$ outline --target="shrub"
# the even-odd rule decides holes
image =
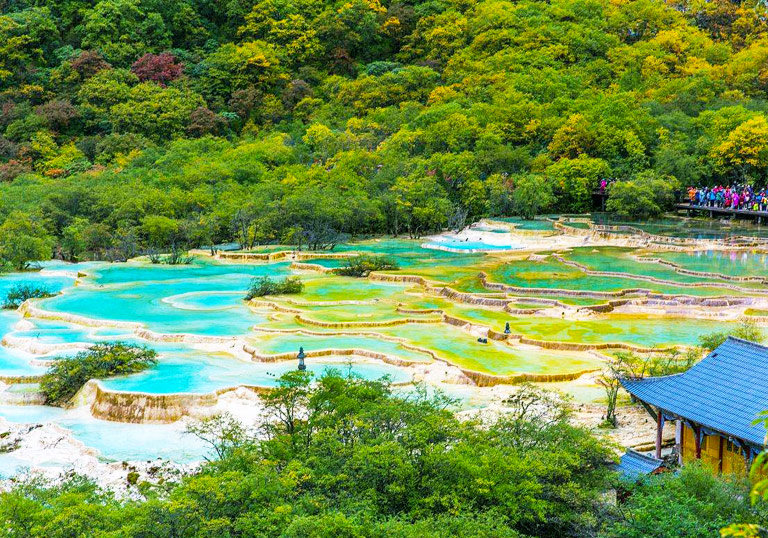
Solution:
[[[50,259],[55,241],[49,234],[38,218],[14,209],[0,226],[0,266],[18,271],[23,271],[29,268],[34,261]]]
[[[46,399],[46,403],[54,405],[63,405],[72,398],[83,385],[91,379],[98,379],[140,372],[155,365],[157,355],[155,351],[144,346],[139,346],[118,342],[97,344],[88,350],[79,353],[74,357],[56,359],[41,380],[40,388]]]
[[[620,181],[615,183],[610,187],[608,200],[606,204],[607,211],[621,218],[642,219],[657,217],[674,204],[674,190],[678,185],[676,179],[666,176],[659,176],[650,171],[635,176],[631,181]]]
[[[134,471],[132,471],[127,474],[126,479],[128,484],[132,485],[136,485],[138,481],[139,476],[140,476],[138,472]]]
[[[602,535],[606,538],[664,538],[672,536],[699,538],[718,536],[721,528],[735,521],[754,522],[764,520],[764,514],[751,509],[748,499],[749,485],[747,481],[733,478],[726,480],[720,478],[704,465],[692,462],[684,466],[678,475],[670,473],[651,477],[631,487],[626,501],[614,522],[606,526]]]
[[[393,259],[383,256],[361,255],[346,259],[343,266],[335,270],[334,273],[342,276],[359,277],[367,277],[372,271],[393,270],[399,270],[399,265]]]
[[[532,174],[522,176],[516,179],[513,193],[512,194],[512,201],[514,212],[525,219],[532,219],[553,204],[554,200],[551,183],[547,182],[546,177],[539,175]]]
[[[246,296],[246,300],[269,295],[274,295],[297,294],[303,291],[304,285],[300,278],[296,277],[287,277],[280,280],[274,280],[269,277],[257,277],[252,280],[250,287]]]
[[[5,301],[2,306],[5,309],[16,309],[20,307],[22,303],[29,299],[36,298],[43,298],[50,297],[54,295],[45,285],[26,283],[19,283],[10,288],[6,295]]]
[[[703,335],[699,338],[699,345],[709,353],[721,345],[730,336],[754,342],[760,344],[764,341],[764,334],[761,328],[757,326],[756,322],[746,317],[739,319],[739,325],[726,332],[720,332]]]

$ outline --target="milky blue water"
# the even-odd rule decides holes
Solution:
[[[181,463],[199,461],[208,454],[209,448],[196,437],[184,433],[181,425],[165,425],[118,423],[82,416],[76,412],[48,406],[22,406],[0,405],[0,415],[11,422],[22,423],[53,423],[70,430],[75,438],[87,446],[96,449],[101,457],[110,461],[132,461],[153,460],[159,458],[168,459]],[[16,457],[12,454],[0,454],[0,476],[11,476],[21,468],[29,465],[28,461]],[[50,467],[59,466],[62,462],[52,457],[41,465]]]
[[[43,271],[34,271],[19,273],[12,273],[0,274],[0,302],[3,302],[8,291],[17,284],[26,283],[34,285],[42,285],[53,293],[58,292],[67,287],[72,285],[76,277],[76,265],[69,266],[53,265],[48,267]],[[52,271],[65,270],[72,273],[70,277],[52,273]]]
[[[232,336],[244,333],[249,326],[265,321],[265,317],[252,312],[242,300],[252,278],[259,276],[283,276],[288,274],[288,263],[264,265],[217,264],[206,260],[196,260],[194,264],[182,266],[163,266],[136,263],[91,265],[88,277],[76,288],[68,288],[61,295],[42,301],[40,306],[47,310],[63,312],[95,319],[123,322],[140,322],[150,330],[166,333],[188,333],[216,336]]]
[[[35,375],[41,374],[44,368],[32,366],[30,362],[34,357],[27,353],[4,346],[0,346],[0,376],[12,376]],[[13,328],[20,319],[16,312],[5,310],[0,310],[0,332],[4,335],[12,332]]]
[[[237,309],[242,305],[243,299],[243,291],[220,292],[210,291],[203,291],[201,292],[190,292],[168,297],[162,300],[166,303],[177,309],[198,311],[216,311]]]
[[[12,331],[11,335],[15,337],[34,339],[39,342],[49,344],[91,343],[96,341],[122,339],[132,337],[133,333],[130,329],[106,327],[88,327],[64,323],[65,322],[37,319],[27,320],[35,326],[29,329]]]
[[[34,271],[19,273],[0,274],[0,303],[4,301],[9,290],[19,284],[26,283],[47,288],[52,293],[56,293],[70,286],[74,283],[78,266],[65,264],[58,262],[50,262],[44,265],[46,271]],[[21,351],[4,346],[0,346],[0,376],[13,376],[38,375],[44,372],[44,368],[29,363],[34,357]],[[16,324],[20,321],[20,317],[16,312],[7,310],[0,310],[0,337],[13,332]],[[66,271],[69,276],[61,275],[52,271]]]
[[[240,385],[250,385],[270,387],[277,386],[277,381],[280,376],[298,366],[296,361],[271,363],[249,362],[234,360],[230,357],[218,357],[197,352],[180,349],[173,352],[164,351],[157,366],[141,373],[129,376],[112,378],[101,381],[104,387],[111,390],[164,394],[171,393],[209,393],[219,389]],[[368,379],[377,379],[388,375],[393,382],[405,382],[410,380],[410,376],[402,369],[382,363],[356,363],[332,362],[311,358],[306,361],[307,369],[319,377],[327,368],[332,368]]]
[[[181,425],[135,424],[104,421],[91,418],[81,419],[65,417],[56,422],[74,433],[75,438],[92,448],[96,449],[104,459],[116,461],[130,461],[153,460],[161,458],[183,463],[199,461],[209,452],[208,446],[195,437],[184,433]]]
[[[523,246],[513,245],[497,245],[488,243],[481,241],[476,241],[464,240],[459,238],[444,236],[440,236],[433,241],[425,243],[423,247],[436,249],[445,248],[449,248],[456,251],[467,251],[471,252],[492,251],[503,251],[520,249]]]

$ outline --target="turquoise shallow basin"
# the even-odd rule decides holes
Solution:
[[[423,247],[435,249],[450,249],[456,251],[481,252],[484,251],[504,251],[520,249],[523,246],[515,245],[500,245],[488,243],[477,240],[467,240],[446,236],[440,236],[436,240],[425,243]]]
[[[296,368],[297,362],[293,361],[272,363],[244,362],[225,357],[219,357],[188,351],[177,350],[172,352],[163,352],[157,367],[135,375],[113,378],[101,381],[105,388],[112,390],[161,394],[178,393],[208,393],[224,388],[240,385],[251,385],[267,387],[276,386],[278,378],[288,371]],[[387,376],[394,382],[405,382],[411,379],[404,369],[382,363],[370,362],[358,363],[333,362],[309,358],[306,362],[308,370],[319,376],[327,369],[332,368],[368,379],[377,379]]]
[[[159,458],[168,459],[182,463],[200,461],[208,452],[207,446],[194,436],[183,433],[183,426],[179,424],[173,425],[136,424],[112,422],[79,416],[75,413],[58,408],[43,406],[0,406],[0,415],[11,422],[24,423],[54,423],[70,430],[75,438],[89,447],[96,449],[103,459],[110,461],[130,461],[153,460]],[[29,463],[11,454],[0,454],[0,476],[10,476]],[[52,459],[41,465],[52,467],[62,462]]]
[[[497,217],[490,220],[496,221],[507,222],[515,225],[515,229],[521,230],[544,231],[549,231],[554,230],[553,221],[541,218],[535,219],[524,219],[517,217]]]
[[[231,336],[244,333],[249,326],[265,320],[247,308],[242,299],[252,278],[258,276],[287,274],[288,264],[254,265],[231,265],[200,262],[189,266],[169,267],[144,264],[101,265],[93,267],[92,274],[80,287],[66,290],[64,294],[42,301],[41,306],[49,311],[73,314],[89,318],[122,322],[138,322],[155,332],[188,333],[216,336]]]

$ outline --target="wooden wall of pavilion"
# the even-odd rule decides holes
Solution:
[[[732,442],[720,436],[706,436],[702,437],[701,452],[701,461],[715,471],[727,474],[746,474],[746,469],[745,459],[743,450]],[[694,431],[688,426],[684,424],[682,427],[681,450],[683,463],[691,462],[696,460],[695,441]]]

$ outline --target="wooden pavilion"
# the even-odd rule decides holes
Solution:
[[[680,463],[700,459],[715,470],[725,473],[744,473],[750,466],[755,456],[765,447],[766,431],[764,423],[759,421],[760,414],[768,410],[768,347],[729,336],[725,342],[686,372],[669,376],[622,380],[622,385],[649,413],[657,423],[656,458],[661,458],[661,440],[665,422],[674,422],[676,429],[676,446]]]

